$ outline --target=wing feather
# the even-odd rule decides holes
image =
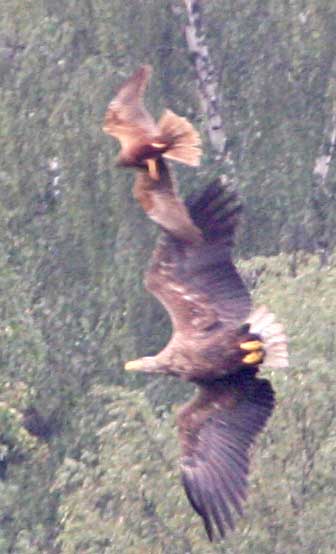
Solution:
[[[198,396],[182,408],[178,416],[179,435],[182,447],[182,456],[181,460],[182,480],[189,501],[198,514],[202,517],[208,537],[212,541],[215,528],[222,538],[225,534],[226,528],[234,528],[233,512],[241,516],[243,513],[242,504],[247,494],[247,481],[249,466],[249,450],[257,435],[264,427],[274,408],[274,393],[269,381],[255,377],[256,370],[252,368],[227,377],[214,383],[201,386]]]
[[[251,307],[250,296],[232,261],[231,248],[235,229],[241,209],[236,193],[230,192],[217,180],[206,188],[196,200],[194,196],[186,202],[191,220],[202,231],[203,241],[197,244],[188,242],[184,239],[177,238],[169,232],[160,238],[154,252],[146,278],[146,287],[166,308],[172,320],[174,331],[192,337],[202,329],[206,329],[217,324],[229,326],[236,328],[249,314]],[[164,227],[168,230],[175,218],[175,213],[166,211]]]
[[[122,85],[119,90],[115,98],[117,100],[121,103],[125,105],[131,104],[135,102],[139,102],[143,100],[144,94],[152,74],[152,67],[148,64],[144,64],[135,71],[132,76],[127,79]]]
[[[138,172],[133,190],[133,194],[142,206],[147,215],[174,238],[187,243],[200,243],[202,240],[202,235],[200,229],[194,224],[188,211],[184,204],[176,192],[176,186],[171,171],[163,158],[158,158],[157,163],[160,179],[154,181],[150,176],[147,171]]]
[[[159,132],[159,128],[150,114],[144,106],[143,98],[151,73],[151,66],[147,65],[143,65],[122,85],[114,99],[109,104],[105,117],[103,128],[104,132],[118,138],[123,148],[128,148],[132,145],[144,141],[148,140],[148,136],[155,137]]]

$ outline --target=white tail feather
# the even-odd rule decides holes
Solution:
[[[167,142],[170,146],[163,155],[166,158],[181,162],[191,166],[198,166],[200,162],[201,151],[200,146],[200,137],[198,132],[186,118],[179,116],[170,110],[166,110],[163,114],[159,122],[160,134],[163,140]]]
[[[265,350],[265,356],[263,364],[271,368],[284,368],[288,367],[288,361],[287,338],[282,325],[275,322],[275,317],[265,306],[261,306],[250,315],[246,322],[250,324],[250,332],[260,335],[263,341]]]

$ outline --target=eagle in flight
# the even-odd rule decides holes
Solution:
[[[258,377],[260,366],[283,368],[288,366],[287,341],[282,326],[274,321],[274,316],[264,306],[253,311],[250,296],[233,263],[231,252],[235,230],[241,210],[238,196],[219,179],[210,184],[198,198],[193,195],[184,203],[174,194],[164,160],[159,160],[159,180],[147,171],[139,173],[135,187],[135,194],[150,217],[160,225],[163,231],[153,254],[145,280],[146,288],[158,299],[168,312],[172,325],[172,336],[166,347],[156,355],[145,357],[126,363],[125,370],[162,373],[195,383],[198,389],[196,396],[179,410],[177,421],[181,450],[181,467],[184,489],[193,508],[202,517],[208,537],[212,541],[215,531],[223,538],[227,528],[233,529],[235,524],[234,514],[242,515],[242,503],[246,499],[249,464],[249,450],[257,435],[264,427],[274,407],[275,397],[270,381]],[[181,212],[169,209],[177,203],[182,206]],[[163,184],[160,190],[161,170]]]
[[[115,97],[110,103],[107,110],[103,126],[103,131],[119,140],[121,147],[117,162],[119,166],[142,167],[148,168],[149,173],[153,180],[159,180],[159,173],[156,160],[162,156],[192,166],[198,166],[201,154],[199,134],[190,123],[184,117],[180,117],[170,110],[165,110],[158,123],[153,118],[144,106],[143,97],[152,70],[150,65],[143,65],[123,84]]]

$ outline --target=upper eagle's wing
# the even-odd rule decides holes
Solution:
[[[129,143],[137,142],[144,137],[153,136],[159,133],[159,129],[151,115],[146,109],[143,102],[144,93],[151,74],[151,67],[148,65],[143,65],[123,84],[115,98],[110,102],[105,117],[103,128],[104,132],[116,137],[121,143],[122,147],[128,148]]]
[[[202,517],[209,539],[213,538],[213,525],[224,538],[226,527],[234,528],[233,510],[242,516],[242,503],[246,498],[249,463],[249,449],[257,434],[262,430],[274,407],[274,393],[269,381],[255,377],[256,368],[252,368],[226,377],[218,382],[201,387],[199,394],[189,403],[184,406],[178,416],[179,435],[182,448],[181,468],[182,472],[182,481],[189,500],[196,512]]]
[[[194,224],[202,231],[203,241],[199,244],[190,244],[182,240],[178,240],[168,233],[161,237],[154,252],[146,278],[146,286],[166,308],[171,318],[175,334],[181,332],[184,337],[192,337],[203,330],[210,329],[217,325],[223,325],[234,328],[241,324],[250,312],[251,302],[249,294],[232,261],[231,250],[235,228],[241,208],[235,192],[231,192],[217,180],[206,188],[198,199],[191,198],[186,202],[190,216]],[[166,211],[166,221],[175,215]],[[164,228],[169,228],[167,223]]]

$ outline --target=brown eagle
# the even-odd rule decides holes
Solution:
[[[121,151],[118,157],[118,164],[122,166],[147,167],[151,176],[156,181],[159,177],[155,161],[161,156],[193,166],[197,166],[201,155],[199,134],[188,121],[169,110],[165,111],[157,124],[145,107],[143,101],[143,97],[151,72],[151,66],[143,65],[123,84],[115,98],[110,103],[104,120],[103,131],[117,138],[121,144]]]
[[[228,527],[234,529],[234,513],[242,514],[242,504],[246,497],[250,447],[272,413],[275,401],[274,392],[269,381],[258,377],[260,365],[282,368],[288,365],[286,337],[281,326],[274,321],[274,317],[264,306],[253,312],[250,296],[232,261],[231,252],[235,230],[241,210],[237,195],[216,179],[199,197],[191,196],[186,203],[187,218],[180,219],[168,209],[161,208],[161,216],[154,207],[161,204],[155,200],[160,191],[147,173],[142,173],[138,185],[138,196],[152,205],[151,217],[159,222],[164,231],[157,244],[145,280],[146,287],[165,307],[171,319],[173,331],[171,339],[165,348],[155,356],[146,357],[126,363],[124,369],[173,375],[181,379],[195,383],[199,389],[197,395],[178,412],[177,421],[182,452],[181,457],[182,482],[191,505],[203,520],[208,537],[212,541],[215,528],[222,538]]]

